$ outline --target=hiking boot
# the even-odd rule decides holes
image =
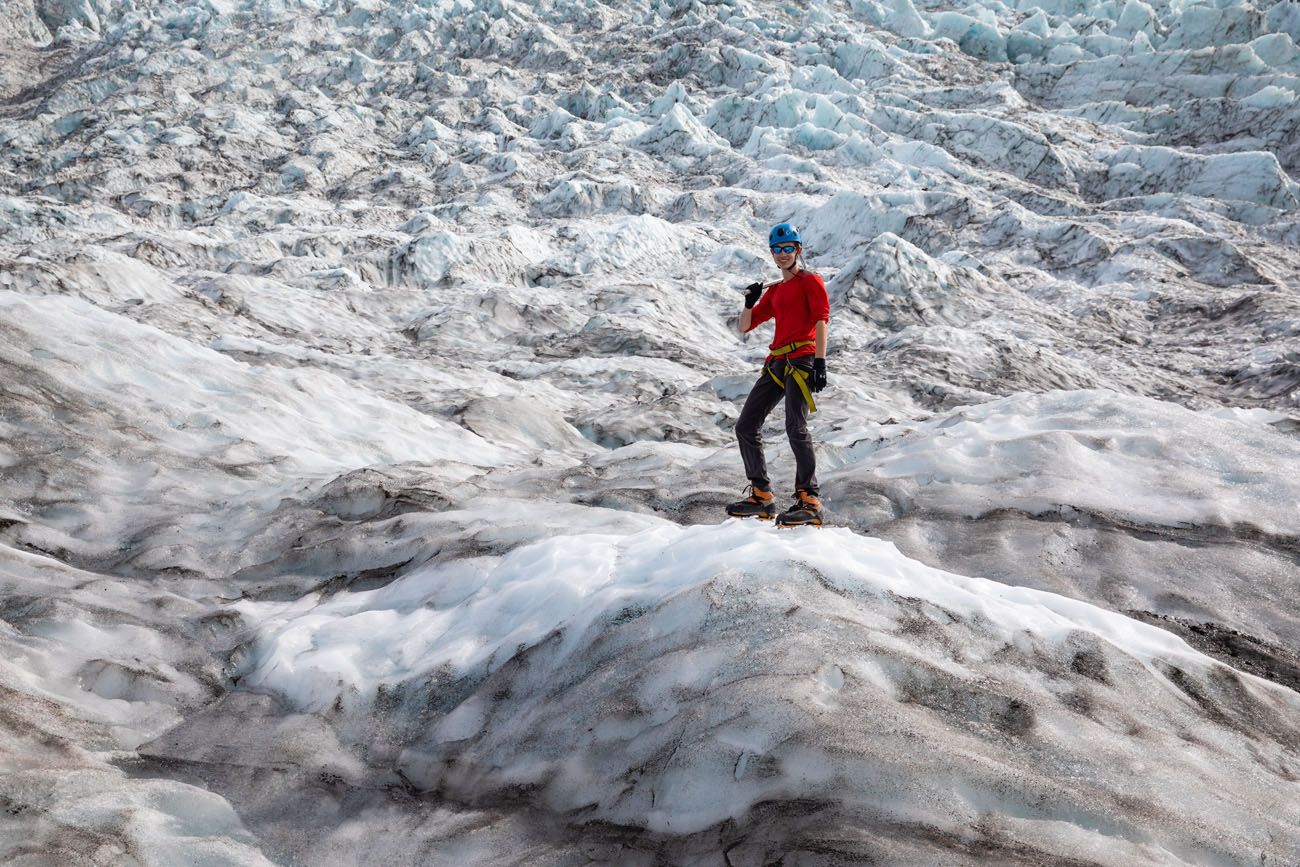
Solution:
[[[751,486],[747,489],[751,494],[744,499],[726,506],[726,512],[729,516],[740,517],[754,517],[765,520],[773,518],[776,513],[774,495],[770,492]]]
[[[821,501],[814,495],[804,490],[796,491],[794,504],[777,518],[777,523],[782,526],[814,525],[819,527],[823,522],[823,514]]]

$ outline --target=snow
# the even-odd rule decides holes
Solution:
[[[627,536],[591,535],[562,536],[514,549],[505,557],[475,559],[411,572],[382,589],[326,599],[308,596],[287,605],[246,602],[233,605],[264,636],[250,658],[245,684],[283,694],[304,709],[319,711],[353,695],[372,702],[374,690],[438,672],[458,677],[494,673],[521,647],[532,647],[551,634],[564,636],[556,652],[558,666],[598,624],[616,620],[621,611],[638,611],[725,574],[772,581],[791,574],[811,574],[849,596],[884,601],[896,595],[932,604],[958,617],[978,620],[1012,640],[1022,632],[1050,642],[1084,628],[1145,663],[1157,659],[1212,666],[1170,633],[1058,595],[940,572],[901,556],[891,543],[860,537],[845,529],[827,529],[810,540],[807,531],[779,532],[773,527],[731,520],[718,527],[680,527],[666,522]],[[449,716],[447,726],[463,727],[466,714]],[[900,624],[884,620],[875,626],[889,631]]]
[[[1230,525],[1248,522],[1269,533],[1288,533],[1292,520],[1292,504],[1300,495],[1288,478],[1274,473],[1277,464],[1300,459],[1290,440],[1241,417],[1245,412],[1211,414],[1208,418],[1177,407],[1086,392],[1059,392],[1034,398],[1011,397],[952,413],[921,426],[916,434],[890,440],[866,459],[877,475],[908,480],[920,487],[941,486],[944,507],[976,516],[990,504],[988,489],[995,489],[997,504],[1040,514],[1066,502],[1081,510],[1117,510],[1121,520],[1140,525]],[[1161,456],[1161,472],[1157,478],[1145,471],[1153,455]],[[1214,448],[1209,443],[1233,442],[1231,452]]]
[[[306,473],[324,473],[346,467],[416,460],[456,460],[470,455],[472,463],[487,465],[510,461],[508,453],[460,429],[420,416],[404,407],[382,402],[326,371],[255,368],[145,326],[128,325],[85,302],[56,296],[25,298],[8,291],[0,294],[0,310],[23,326],[42,355],[42,370],[101,402],[122,401],[155,420],[158,438],[175,440],[172,448],[180,454],[201,454],[254,446],[300,466]],[[376,424],[390,413],[406,417],[408,423]]]
[[[584,807],[607,821],[630,822],[659,833],[689,834],[743,816],[757,804],[787,791],[839,791],[844,806],[870,811],[890,802],[890,791],[880,792],[881,774],[903,759],[894,746],[841,741],[850,713],[878,731],[881,713],[863,707],[935,701],[916,695],[921,683],[992,684],[1015,695],[1057,688],[1028,672],[989,674],[1008,651],[1077,660],[1083,639],[1113,672],[1105,680],[1151,718],[1187,712],[1168,676],[1215,679],[1219,667],[1164,630],[1061,596],[938,571],[901,556],[892,545],[841,529],[786,531],[733,520],[718,526],[680,527],[664,522],[630,534],[561,536],[515,549],[503,557],[414,572],[382,589],[338,599],[240,605],[264,637],[250,657],[246,684],[282,695],[306,709],[375,708],[381,694],[417,702],[431,684],[469,684],[472,691],[398,758],[406,776],[423,787],[457,793],[526,785],[554,810]],[[1074,845],[1153,856],[1160,849],[1189,848],[1199,832],[1141,832],[1080,803],[1050,812],[1052,829],[1029,832],[1051,851]],[[978,763],[963,770],[955,793],[913,765],[911,786],[926,788],[959,812],[1016,812],[1036,796],[1026,791],[1007,798]],[[1149,773],[1156,791],[1170,791],[1176,777],[1204,773],[1205,763],[1238,763],[1243,756],[1216,742],[1179,758],[1164,756]],[[1001,727],[1029,726],[1046,738],[1078,741],[1077,722],[1020,715],[1016,701],[996,709],[1006,692],[973,700],[966,714],[1003,714]],[[627,783],[629,771],[652,756],[666,738],[691,746],[656,776],[653,794]],[[917,612],[952,629],[975,633],[954,650],[948,643],[917,646],[898,637],[916,626]],[[787,627],[772,619],[758,636],[749,632],[744,605],[789,613],[811,605],[814,619],[838,612],[816,628],[802,619]],[[762,657],[759,641],[784,648],[775,670],[762,666],[763,693],[746,691],[745,644]],[[1125,750],[1135,762],[1143,749],[1104,726],[1087,730],[1089,751]],[[1183,809],[1231,835],[1242,833],[1194,802]],[[1288,701],[1288,690],[1261,683],[1253,688],[1263,704]],[[947,826],[942,811],[911,801],[914,819]],[[591,699],[626,694],[612,716]],[[801,630],[829,631],[841,641],[827,644]],[[1112,837],[1130,838],[1134,850],[1114,850]],[[750,776],[749,761],[764,761],[764,773]],[[966,749],[981,753],[977,726]],[[551,728],[557,717],[571,724],[563,733]],[[698,635],[717,636],[700,647]]]
[[[1242,100],[1243,104],[1253,107],[1263,109],[1285,108],[1290,106],[1296,101],[1297,95],[1295,91],[1282,88],[1276,85],[1268,85]]]
[[[1300,253],[1300,16],[1294,3],[854,0],[596,3],[204,0],[14,0],[0,10],[0,686],[0,861],[58,863],[724,864],[1077,862],[1104,865],[1289,863],[1300,846],[1300,619],[1295,610]],[[796,222],[833,299],[828,387],[811,422],[831,527],[786,531],[721,516],[745,486],[732,428],[771,338],[734,329],[744,285],[776,278],[762,239],[777,221]],[[767,455],[783,503],[795,471],[778,432]]]

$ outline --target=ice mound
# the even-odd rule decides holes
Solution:
[[[914,324],[966,323],[987,315],[995,309],[999,289],[975,269],[964,265],[951,266],[927,256],[922,250],[891,233],[883,233],[871,242],[858,257],[849,263],[827,287],[834,303],[842,310],[859,314],[876,323],[895,330]]]
[[[20,375],[8,404],[3,455],[10,490],[26,507],[6,523],[7,532],[22,544],[78,562],[206,575],[252,553],[204,537],[216,527],[242,528],[307,479],[323,480],[352,467],[422,461],[447,467],[513,463],[516,459],[504,445],[492,445],[464,428],[360,389],[325,369],[251,365],[73,298],[0,292],[5,341],[0,342],[0,360]],[[209,497],[220,497],[228,512],[211,509]],[[390,427],[383,418],[403,419]]]
[[[27,43],[37,46],[47,45],[51,40],[51,34],[45,23],[39,15],[31,0],[15,0],[15,2],[5,4],[4,10],[0,10],[0,35],[19,43]],[[7,85],[7,81],[0,79]]]
[[[874,436],[845,437],[823,479],[823,491],[836,510],[836,520],[875,534],[886,533],[913,557],[975,572],[996,562],[999,579],[1106,603],[1114,609],[1180,619],[1215,637],[1197,645],[1232,655],[1233,637],[1214,630],[1233,630],[1262,640],[1260,673],[1276,672],[1282,683],[1300,683],[1293,646],[1300,634],[1300,619],[1286,601],[1295,590],[1287,564],[1297,540],[1292,511],[1300,495],[1289,475],[1277,470],[1299,458],[1293,436],[1251,413],[1197,412],[1156,400],[1082,390],[1013,396],[948,411],[910,429],[884,425]]]
[[[735,521],[712,527],[657,526],[631,535],[564,536],[487,558],[417,571],[380,590],[281,605],[240,603],[234,609],[259,627],[244,683],[330,715],[364,741],[366,714],[379,712],[408,733],[395,764],[414,785],[470,805],[493,803],[508,793],[578,826],[597,821],[687,842],[726,827],[755,830],[745,844],[759,853],[775,837],[788,847],[865,826],[884,839],[919,824],[943,835],[966,835],[985,822],[1059,858],[1080,845],[1105,865],[1180,851],[1185,858],[1222,857],[1241,846],[1278,852],[1295,843],[1284,755],[1300,734],[1288,720],[1300,706],[1292,692],[1235,673],[1197,654],[1167,632],[1061,596],[945,573],[905,559],[891,545],[840,530],[786,531]],[[1100,782],[1101,769],[1119,761],[1145,768],[1122,795]],[[764,805],[803,804],[816,826],[765,810]],[[1254,792],[1226,810],[1220,797],[1244,786]],[[1270,788],[1276,794],[1267,812],[1246,805]],[[1235,731],[1250,731],[1260,747],[1248,750]],[[399,721],[419,712],[426,721],[411,729]],[[865,841],[847,851],[889,851]]]
[[[115,404],[152,418],[152,434],[180,454],[205,456],[216,463],[259,454],[268,462],[290,459],[309,471],[415,459],[452,460],[474,453],[491,462],[508,458],[471,434],[395,404],[385,405],[367,392],[352,389],[338,377],[316,370],[287,371],[274,367],[253,367],[73,299],[50,296],[25,298],[5,291],[0,302],[10,324],[9,362],[32,368],[32,359],[40,362],[40,373],[64,394],[82,393],[82,399],[112,414]],[[375,419],[390,412],[407,417],[405,422],[390,426],[384,434],[376,430]],[[313,395],[325,392],[349,395],[340,403],[322,401]]]
[[[1187,156],[1169,148],[1128,147],[1104,156],[1110,168],[1107,184],[1101,190],[1109,197],[1172,191],[1226,201],[1239,200],[1287,211],[1300,210],[1300,184],[1290,179],[1271,153],[1228,154],[1205,157]]]
[[[204,863],[238,865],[269,865],[257,842],[229,802],[211,791],[179,780],[138,778],[114,762],[133,759],[136,749],[215,697],[225,674],[202,647],[188,640],[181,625],[206,614],[205,607],[161,586],[142,593],[140,584],[70,567],[50,557],[0,547],[0,693],[4,695],[3,743],[0,747],[0,859],[8,863]]]
[[[689,157],[704,157],[727,147],[726,143],[705,126],[683,104],[674,102],[664,114],[650,129],[630,141],[629,145],[644,149],[650,152],[668,155],[679,154]]]
[[[52,771],[45,769],[7,773],[0,790],[10,814],[36,815],[21,835],[10,833],[0,834],[0,857],[11,863],[50,862],[97,864],[118,863],[177,863],[229,865],[233,867],[270,867],[274,862],[265,857],[231,805],[217,795],[202,788],[164,780],[133,781],[122,771],[107,768]],[[149,853],[143,862],[136,853]]]
[[[1275,470],[1300,458],[1300,449],[1291,439],[1265,426],[1187,410],[1164,402],[1085,391],[1014,396],[956,410],[918,427],[915,433],[861,446],[863,467],[883,478],[907,479],[907,497],[930,501],[975,517],[990,508],[1013,508],[1037,514],[1063,507],[1111,514],[1135,525],[1164,526],[1230,527],[1248,524],[1265,534],[1294,535],[1293,505],[1300,497],[1300,489],[1290,477]]]

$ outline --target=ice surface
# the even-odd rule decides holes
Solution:
[[[957,411],[869,449],[865,462],[881,477],[906,479],[914,487],[907,496],[928,499],[931,486],[948,508],[976,517],[991,506],[1035,512],[1050,511],[1067,502],[1073,509],[1109,512],[1129,524],[1155,526],[1234,526],[1249,524],[1266,534],[1290,534],[1293,524],[1293,506],[1300,494],[1289,477],[1275,468],[1300,459],[1294,440],[1237,415],[1199,414],[1168,404],[1083,392],[1056,392],[1031,398],[1016,396]],[[1161,457],[1159,475],[1150,472],[1153,454]],[[1215,446],[1226,441],[1234,445],[1229,451]]]
[[[1243,682],[1163,630],[1060,596],[941,572],[902,557],[891,545],[840,529],[791,532],[733,521],[717,527],[660,526],[629,535],[563,536],[517,549],[502,558],[411,573],[384,589],[332,600],[240,607],[265,636],[250,657],[247,685],[287,696],[297,705],[347,715],[428,703],[435,711],[396,760],[405,777],[421,788],[482,804],[508,790],[527,791],[530,802],[652,832],[688,836],[742,817],[768,800],[835,800],[818,820],[836,828],[849,817],[883,827],[912,820],[948,829],[964,814],[1036,820],[1018,831],[1033,847],[1062,855],[1076,844],[1097,852],[1103,863],[1159,858],[1162,850],[1216,856],[1224,836],[1248,838],[1271,819],[1220,808],[1220,791],[1202,793],[1198,782],[1208,767],[1228,767],[1280,793],[1295,786],[1213,727],[1282,720],[1297,707],[1293,692],[1262,682]],[[1153,829],[1101,802],[1080,800],[1051,780],[1048,768],[1009,777],[998,768],[1008,740],[1028,739],[1052,754],[1047,763],[1090,788],[1098,755],[1147,769],[1125,796],[1143,798],[1155,813],[1176,809],[1190,825]],[[1252,704],[1250,722],[1229,723],[1199,690],[1226,688]],[[1148,751],[1190,724],[1196,748],[1153,761]],[[931,750],[964,755],[958,766],[918,758]]]
[[[289,604],[239,603],[234,607],[266,636],[254,650],[245,684],[287,694],[301,707],[320,710],[348,693],[373,701],[372,690],[438,672],[455,677],[494,672],[519,648],[535,646],[550,635],[562,637],[555,651],[561,663],[597,622],[617,619],[619,611],[638,611],[722,575],[747,574],[761,579],[806,572],[833,588],[855,597],[901,596],[937,606],[958,617],[978,619],[986,628],[1013,633],[1021,630],[1050,639],[1083,627],[1143,661],[1196,655],[1180,640],[1162,630],[1050,594],[937,572],[900,556],[891,545],[840,529],[824,531],[815,541],[795,533],[754,535],[764,527],[732,521],[720,528],[665,525],[630,536],[564,536],[517,548],[502,558],[469,560],[413,571],[382,589],[323,600],[308,596]],[[463,712],[458,708],[450,725],[463,726]]]
[[[0,860],[31,863],[753,864],[1285,864],[1300,850],[1296,489],[1300,240],[1300,13],[1288,2],[777,2],[209,1],[13,0],[0,9],[0,719]],[[795,221],[833,296],[828,389],[811,421],[832,529],[784,534],[719,520],[744,484],[732,428],[771,336],[735,332],[741,286],[776,277],[761,241],[776,221]],[[795,469],[778,433],[768,456],[783,501]]]

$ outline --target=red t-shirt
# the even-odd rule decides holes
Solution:
[[[816,322],[829,322],[829,298],[822,278],[815,273],[800,271],[792,277],[768,289],[752,310],[750,331],[775,317],[775,335],[769,348],[774,349],[796,342],[814,340]],[[815,354],[815,346],[810,344],[789,354],[786,358],[797,358]]]

